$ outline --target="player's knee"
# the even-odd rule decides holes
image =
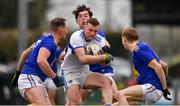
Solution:
[[[115,94],[115,98],[119,100],[120,99],[126,98],[125,97],[125,95],[120,91]]]
[[[103,85],[103,87],[112,87],[112,84],[110,80],[106,78],[104,78]]]
[[[70,102],[70,103],[74,105],[81,105],[82,104],[82,100],[80,99],[75,99]]]
[[[77,105],[81,105],[82,103],[82,98],[79,98],[74,96],[73,98],[72,96],[70,100],[69,98],[69,104]]]

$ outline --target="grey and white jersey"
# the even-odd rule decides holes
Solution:
[[[70,43],[69,41],[67,53],[64,58],[64,60],[61,66],[61,69],[64,71],[71,71],[79,69],[80,72],[82,70],[80,69],[85,69],[89,70],[89,66],[87,63],[86,65],[82,64],[81,63],[77,57],[76,56],[74,50],[77,48],[85,48],[87,45],[92,44],[96,44],[100,46],[101,47],[105,46],[105,43],[103,39],[100,35],[97,34],[95,38],[93,40],[89,41],[89,42],[85,40],[85,36],[83,32],[83,30],[79,30],[81,31],[77,31],[72,34],[70,38]]]

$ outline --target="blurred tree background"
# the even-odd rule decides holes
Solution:
[[[0,0],[0,9],[1,13],[0,18],[0,52],[0,63],[6,63],[10,61],[16,61],[17,59],[18,48],[17,43],[18,31],[17,27],[18,25],[17,21],[18,23],[17,17],[18,19],[18,0],[13,0],[10,2],[6,0]],[[42,27],[44,20],[43,20],[45,16],[45,12],[48,7],[47,4],[47,0],[31,0],[33,1],[29,1],[28,6],[28,20],[29,24],[28,29],[28,45],[32,44],[41,34],[42,32]]]
[[[18,45],[17,40],[19,35],[18,31],[17,27],[18,29],[18,0],[14,0],[10,3],[6,0],[0,0],[0,8],[1,12],[0,19],[0,52],[0,63],[6,63],[10,61],[16,61],[18,58]],[[47,28],[46,24],[44,24],[45,20],[45,14],[48,8],[48,0],[29,0],[28,3],[28,41],[28,45],[31,45],[42,33],[43,32],[47,30],[46,28]],[[108,32],[107,35],[113,35],[111,36],[107,36],[107,37],[112,45],[117,45],[115,44],[121,43],[120,40],[120,33],[115,33]],[[117,51],[118,52],[113,52],[114,55],[117,56],[127,57],[127,51],[124,51],[122,45],[123,44],[119,44],[121,45],[115,48],[112,48],[113,51]]]

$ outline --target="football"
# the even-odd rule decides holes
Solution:
[[[98,55],[100,52],[101,51],[101,47],[99,45],[95,44],[90,44],[86,46],[85,51],[87,55]]]

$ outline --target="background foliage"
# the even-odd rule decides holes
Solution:
[[[17,46],[18,34],[18,22],[17,18],[18,16],[18,0],[13,0],[10,2],[7,0],[0,0],[0,14],[1,12],[0,19],[0,59],[0,63],[4,63],[18,59],[17,58],[17,54],[18,50]],[[28,19],[29,23],[28,30],[29,28],[28,35],[28,45],[32,44],[39,36],[42,33],[41,22],[43,22],[44,16],[44,12],[46,11],[47,5],[47,0],[33,0],[28,3],[29,8]]]

